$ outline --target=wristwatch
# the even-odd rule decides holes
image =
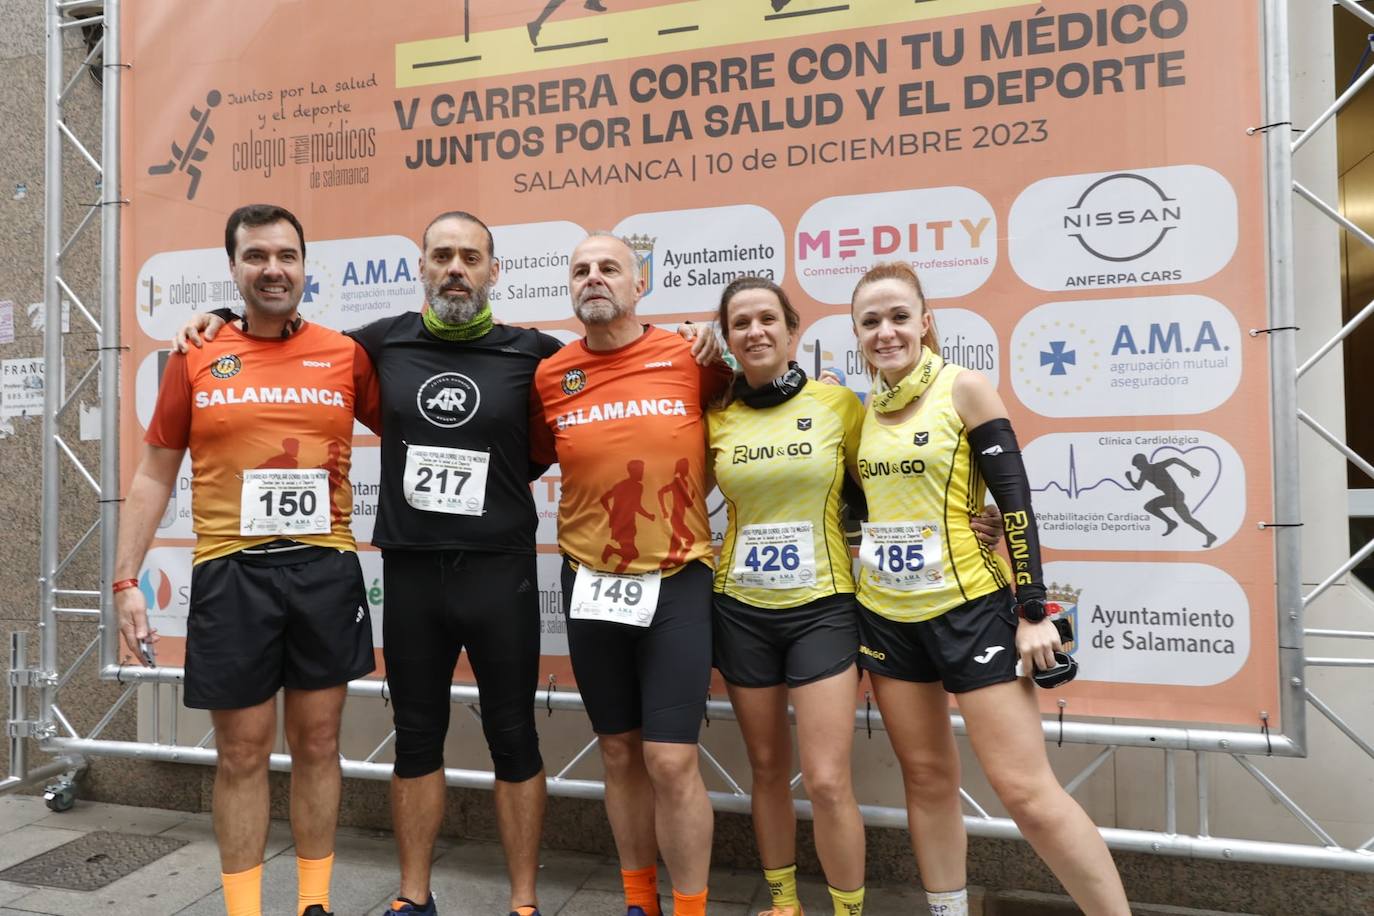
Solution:
[[[1031,598],[1017,603],[1016,610],[1019,617],[1031,623],[1039,623],[1047,617],[1047,609],[1043,600],[1036,598]]]

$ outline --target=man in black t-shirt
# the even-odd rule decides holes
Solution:
[[[451,709],[449,689],[460,650],[466,650],[480,690],[482,725],[494,764],[496,814],[511,883],[510,912],[526,916],[537,913],[535,884],[546,787],[533,716],[539,657],[539,618],[535,539],[537,519],[529,483],[545,470],[530,464],[527,427],[529,388],[537,362],[560,347],[558,340],[537,331],[493,324],[488,295],[499,274],[491,232],[477,217],[455,210],[436,217],[424,232],[420,270],[426,294],[426,310],[374,322],[352,333],[372,359],[380,382],[382,415],[379,507],[372,542],[383,551],[385,601],[382,640],[397,736],[391,806],[401,868],[399,912],[435,913],[429,882],[433,850],[444,808],[443,750]]]
[[[438,215],[424,231],[420,269],[426,296],[426,309],[376,321],[351,333],[373,361],[382,397],[380,492],[372,544],[382,550],[384,569],[383,649],[396,733],[391,809],[402,875],[393,912],[429,915],[437,913],[430,889],[431,860],[445,805],[444,746],[450,718],[450,685],[460,651],[466,649],[480,691],[482,725],[493,760],[497,820],[511,883],[512,916],[538,916],[535,883],[546,788],[534,717],[539,657],[539,620],[535,536],[537,517],[529,484],[546,469],[530,464],[528,432],[529,390],[537,362],[561,347],[557,339],[537,331],[494,324],[488,295],[499,274],[491,232],[479,218],[459,210]],[[198,343],[201,325],[208,340],[219,325],[204,315],[183,329],[176,344]]]

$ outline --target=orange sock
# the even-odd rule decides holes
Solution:
[[[262,865],[260,864],[250,869],[232,874],[221,873],[224,892],[227,916],[261,916],[261,889]]]
[[[334,856],[331,852],[329,856],[319,859],[304,859],[298,855],[296,859],[298,878],[298,916],[304,912],[310,905],[319,904],[327,911],[329,910],[329,892]]]
[[[681,894],[675,888],[673,892],[674,904],[674,916],[706,916],[708,889],[704,889],[698,893],[689,895]]]
[[[626,906],[639,906],[647,916],[662,916],[658,901],[656,864],[645,868],[634,870],[621,869],[622,881],[624,889]]]

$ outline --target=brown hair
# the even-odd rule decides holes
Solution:
[[[736,295],[747,290],[766,290],[775,295],[782,308],[785,323],[789,331],[794,333],[800,328],[800,315],[792,305],[786,292],[775,281],[755,275],[744,275],[733,280],[722,290],[717,316],[717,323],[722,336],[728,344],[729,334],[729,304]],[[711,409],[723,409],[735,400],[733,385],[727,385],[724,390],[711,405]]]
[[[915,293],[923,311],[929,312],[929,308],[920,279],[912,267],[904,262],[893,261],[875,264],[858,281],[851,297],[851,315],[860,290],[866,286],[885,280],[896,280],[909,286]],[[936,353],[940,353],[939,337],[932,313],[929,330],[922,336],[921,344]],[[870,363],[869,368],[871,375],[875,371]]]
[[[796,333],[800,325],[800,316],[792,305],[786,292],[776,283],[769,279],[752,275],[744,275],[733,280],[722,291],[717,318],[718,325],[723,336],[728,340],[728,310],[731,300],[740,293],[749,290],[765,290],[774,294],[782,307],[785,323],[789,331]]]

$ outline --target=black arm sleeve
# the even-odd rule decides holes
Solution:
[[[1046,593],[1042,572],[1037,528],[1033,512],[1029,482],[1017,441],[1009,420],[1002,418],[987,422],[969,431],[967,436],[980,472],[1004,517],[1008,551],[1011,558],[1018,600],[1037,599],[1044,600]]]

